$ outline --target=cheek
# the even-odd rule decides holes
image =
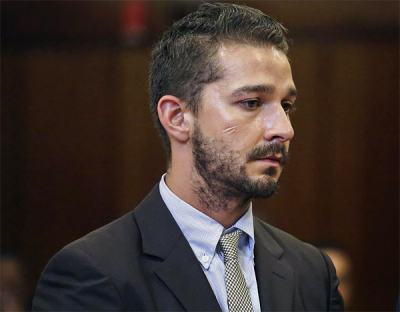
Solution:
[[[245,155],[256,146],[259,142],[259,135],[256,135],[256,131],[254,131],[254,126],[243,123],[237,123],[234,125],[230,125],[223,128],[221,138],[221,146],[224,145],[224,148]]]
[[[243,149],[254,148],[255,145],[259,144],[263,137],[264,129],[263,123],[256,120],[251,121],[247,120],[241,120],[235,119],[225,124],[220,132],[224,140],[228,141],[239,149]]]
[[[256,118],[254,119],[242,121],[241,130],[243,139],[248,141],[249,143],[252,142],[259,142],[263,138],[265,130],[265,124],[261,118]]]
[[[224,136],[228,135],[233,135],[238,132],[239,125],[238,121],[228,110],[223,107],[222,103],[221,103],[216,100],[207,109],[203,111],[200,121],[200,125],[202,126],[204,132],[212,136],[218,136],[222,135]]]

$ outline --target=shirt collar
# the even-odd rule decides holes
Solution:
[[[252,203],[244,215],[229,229],[225,230],[223,226],[213,219],[201,212],[178,197],[169,189],[165,182],[165,178],[166,174],[164,174],[161,179],[159,186],[160,193],[167,207],[171,213],[191,247],[196,257],[206,270],[208,269],[215,255],[216,248],[220,238],[223,233],[232,231],[236,228],[240,229],[249,236],[249,243],[246,254],[253,259],[254,243],[254,233],[252,209]]]

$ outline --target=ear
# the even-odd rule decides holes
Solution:
[[[170,137],[178,141],[183,143],[189,140],[189,129],[188,120],[184,117],[188,117],[185,113],[186,107],[186,103],[180,99],[174,96],[170,95],[165,95],[159,100],[157,109],[159,118],[161,123]]]

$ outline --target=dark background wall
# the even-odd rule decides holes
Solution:
[[[1,238],[2,250],[11,249],[19,253],[25,262],[28,274],[29,295],[33,291],[41,270],[53,254],[66,244],[134,208],[160,178],[165,169],[165,158],[148,110],[147,75],[151,43],[170,22],[198,5],[194,2],[136,2],[136,10],[125,1],[33,1],[2,1],[1,20],[2,41],[1,92],[2,114],[2,187]],[[354,263],[355,291],[353,310],[374,311],[394,310],[399,291],[399,23],[399,3],[395,1],[247,1],[248,5],[256,7],[275,17],[288,28],[294,44],[289,55],[296,84],[299,90],[298,111],[292,116],[296,134],[291,147],[292,160],[283,177],[279,194],[269,201],[257,201],[255,211],[260,217],[306,241],[326,239],[336,240],[348,249]]]

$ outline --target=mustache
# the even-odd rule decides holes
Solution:
[[[289,162],[289,153],[285,146],[283,144],[277,143],[271,143],[273,144],[264,145],[255,147],[253,150],[248,153],[247,158],[248,162],[274,155],[281,155],[282,157],[280,163],[283,167],[284,166]]]

